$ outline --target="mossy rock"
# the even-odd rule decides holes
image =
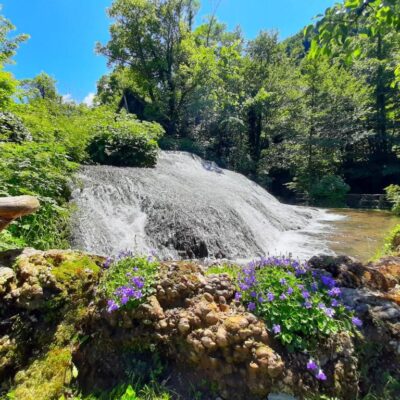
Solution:
[[[72,376],[72,352],[70,347],[60,348],[57,347],[50,350],[41,358],[36,360],[25,370],[20,371],[16,374],[15,379],[16,387],[12,391],[8,393],[8,398],[14,400],[50,400],[60,398],[63,394],[65,386],[71,382]]]
[[[54,276],[59,282],[70,282],[71,280],[75,280],[87,274],[88,271],[94,272],[92,273],[97,276],[101,273],[101,269],[96,261],[91,257],[87,255],[82,255],[78,254],[67,258],[57,265],[55,265],[51,272]]]

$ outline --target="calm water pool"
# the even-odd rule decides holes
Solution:
[[[398,224],[400,224],[400,218],[395,216],[388,212],[384,211],[344,209],[333,209],[328,211],[342,216],[345,218],[328,223],[333,225],[333,230],[328,235],[327,239],[329,243],[329,247],[337,254],[343,254],[358,258],[362,261],[366,261],[373,257],[384,244],[384,240],[388,233]]]

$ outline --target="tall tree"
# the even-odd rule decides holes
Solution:
[[[31,100],[38,99],[54,101],[61,101],[61,96],[57,93],[56,84],[56,80],[45,72],[41,72],[40,74],[33,78],[22,81],[21,83],[26,92],[26,96]]]
[[[98,51],[107,57],[110,65],[114,65],[127,67],[131,70],[135,88],[148,105],[149,112],[164,126],[168,134],[173,136],[186,134],[185,117],[185,109],[188,105],[195,90],[209,79],[213,61],[213,51],[205,46],[196,44],[191,29],[198,6],[197,2],[192,0],[115,0],[109,10],[109,16],[115,20],[110,29],[111,39],[105,46],[98,45]]]
[[[15,26],[7,19],[2,15],[0,15],[0,66],[10,62],[20,44],[25,41],[30,37],[25,34],[21,34],[16,36],[12,38],[9,37],[10,33],[15,30]],[[1,12],[1,5],[0,10]]]

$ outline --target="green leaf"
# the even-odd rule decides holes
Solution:
[[[345,5],[346,8],[348,8],[352,9],[357,8],[361,6],[363,2],[363,0],[346,0],[344,5]]]
[[[79,372],[77,368],[73,363],[72,366],[72,375],[75,380],[78,376]]]
[[[355,58],[358,58],[361,54],[362,53],[362,49],[359,47],[358,47],[352,52],[352,56]]]
[[[311,25],[306,26],[304,29],[303,33],[304,37],[308,37],[313,30],[314,29],[314,25],[310,24]]]

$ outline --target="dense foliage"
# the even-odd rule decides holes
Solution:
[[[163,130],[157,123],[141,122],[131,116],[121,115],[109,106],[91,107],[63,101],[62,97],[57,91],[55,79],[44,72],[33,78],[18,82],[10,73],[2,71],[2,65],[10,61],[18,46],[27,36],[22,34],[13,39],[9,37],[14,27],[9,21],[2,17],[0,21],[0,196],[34,195],[38,197],[41,203],[40,211],[19,221],[15,221],[8,229],[0,234],[0,249],[29,246],[41,249],[69,247],[69,219],[71,210],[68,203],[72,186],[76,184],[73,177],[80,163],[104,162],[119,165],[153,166],[156,161],[158,146],[157,141],[162,136]]]
[[[392,203],[392,210],[394,214],[400,215],[400,186],[398,185],[389,185],[389,186],[385,188],[388,200]]]
[[[157,140],[163,135],[163,130],[160,125],[147,122],[141,122],[127,115],[121,115],[110,125],[96,127],[95,134],[88,144],[88,152],[91,160],[98,163],[119,166],[144,167],[152,167],[156,164],[158,152],[158,147]]]
[[[69,197],[69,187],[70,177],[77,165],[69,160],[63,146],[49,143],[26,142],[22,144],[6,143],[0,144],[0,196],[34,195],[38,197],[41,203],[41,209],[35,214],[13,223],[8,230],[12,237],[4,233],[0,234],[0,249],[15,244],[18,248],[22,245],[45,249],[59,247],[63,248],[69,246],[68,239],[68,210],[65,204]]]
[[[340,300],[341,292],[336,285],[335,280],[329,276],[312,272],[307,265],[288,258],[269,257],[253,261],[239,272],[237,299],[245,302],[249,311],[253,312],[263,318],[269,328],[283,344],[292,350],[305,350],[312,351],[315,345],[322,340],[341,331],[351,331],[352,323],[361,326],[361,321],[351,315],[342,304]]]
[[[384,0],[362,1],[348,1],[327,11],[317,24],[306,29],[305,36],[299,34],[280,43],[276,33],[263,31],[254,40],[246,41],[239,30],[231,32],[213,16],[203,24],[196,26],[193,22],[199,5],[196,1],[156,0],[137,1],[115,0],[108,13],[114,21],[110,28],[111,38],[107,44],[98,46],[98,50],[107,57],[114,70],[98,82],[98,99],[101,104],[109,104],[136,114],[141,118],[159,122],[166,129],[167,137],[163,142],[166,148],[188,148],[227,167],[243,172],[280,195],[291,196],[292,191],[304,194],[313,202],[322,203],[313,186],[327,175],[331,176],[332,204],[340,202],[348,184],[353,193],[379,193],[390,183],[399,183],[399,98],[397,89],[393,83],[398,62],[400,40],[396,18],[398,7],[394,2]],[[356,24],[351,17],[361,6]],[[355,57],[349,57],[349,48],[357,49]],[[330,196],[325,196],[323,203],[330,202]],[[323,49],[315,56],[320,45]],[[374,12],[367,12],[373,6]]]
[[[104,275],[101,287],[108,300],[107,308],[110,313],[122,307],[129,309],[137,307],[140,304],[154,291],[153,286],[157,270],[159,263],[153,256],[143,257],[134,256],[130,251],[122,252],[114,259],[109,258],[103,266],[107,269]]]

